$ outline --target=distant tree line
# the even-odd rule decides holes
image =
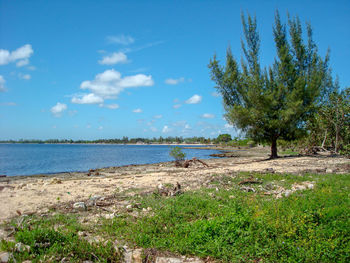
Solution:
[[[197,136],[187,138],[179,137],[171,137],[173,136],[165,137],[143,138],[140,137],[136,138],[129,138],[125,136],[120,139],[118,138],[108,139],[86,140],[59,139],[50,139],[46,140],[32,139],[8,140],[0,140],[0,143],[12,143],[23,144],[27,143],[46,144],[135,144],[139,143],[148,144],[160,144],[164,143],[179,144],[185,143],[190,144],[211,144],[216,140],[214,139],[202,137],[195,137]]]

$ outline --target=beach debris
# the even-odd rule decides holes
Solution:
[[[187,160],[182,163],[183,164],[179,163],[175,165],[178,167],[188,168],[188,167],[199,163],[204,166],[207,167],[208,167],[210,166],[206,163],[200,160],[195,157],[190,160]]]
[[[86,211],[87,209],[87,207],[85,203],[83,202],[77,202],[73,204],[73,208],[80,211]]]
[[[275,173],[275,170],[272,168],[267,168],[263,170],[267,173]]]
[[[262,182],[256,179],[255,180],[252,176],[239,182],[238,185],[249,184],[262,184]]]
[[[242,186],[240,189],[243,191],[248,192],[256,192],[256,190],[254,188],[246,186]]]
[[[159,195],[164,196],[174,196],[179,195],[183,193],[181,189],[181,185],[177,182],[174,188],[172,189],[168,187],[163,186],[163,185],[161,182],[157,187],[157,191]]]

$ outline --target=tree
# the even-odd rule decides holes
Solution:
[[[217,137],[216,141],[219,143],[224,142],[222,143],[227,143],[232,140],[232,138],[230,134],[221,134]]]
[[[323,95],[329,87],[330,71],[328,67],[329,54],[322,58],[319,54],[316,46],[312,39],[312,30],[310,24],[307,24],[307,43],[303,40],[301,23],[298,17],[292,19],[288,18],[289,38],[286,25],[281,23],[279,13],[276,12],[273,32],[277,55],[273,64],[268,67],[261,67],[259,59],[260,40],[257,27],[256,17],[252,18],[248,13],[247,20],[242,13],[242,22],[245,41],[241,41],[244,55],[240,66],[228,47],[225,66],[221,66],[215,54],[209,65],[212,80],[216,83],[216,87],[222,95],[226,113],[225,118],[232,124],[243,131],[256,142],[271,143],[271,158],[277,158],[277,139],[292,140],[306,133],[306,121],[314,114],[317,105],[321,102]]]
[[[181,161],[183,161],[185,159],[186,155],[182,150],[180,147],[176,146],[177,147],[173,147],[169,153],[169,155],[175,159],[175,162],[177,166]]]
[[[310,122],[310,139],[314,145],[316,144],[321,145],[322,149],[331,148],[337,153],[341,151],[348,154],[350,147],[350,87],[343,90],[340,90],[338,82],[336,82],[334,91],[330,93],[327,99],[320,107],[318,112]]]

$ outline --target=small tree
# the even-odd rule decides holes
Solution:
[[[176,146],[177,147],[173,147],[169,153],[169,155],[175,159],[175,162],[177,166],[181,161],[183,161],[185,159],[186,155],[182,150],[180,147]]]
[[[279,13],[276,11],[275,24],[273,30],[277,53],[277,57],[272,65],[267,68],[262,68],[259,59],[260,38],[257,29],[256,18],[249,15],[247,21],[242,13],[242,20],[245,42],[242,39],[242,48],[245,59],[241,60],[241,67],[228,47],[225,67],[221,66],[215,56],[210,62],[211,76],[218,90],[222,95],[226,112],[225,117],[233,125],[245,132],[247,136],[257,142],[263,143],[267,142],[271,144],[271,158],[277,158],[277,139],[283,139],[289,141],[304,135],[306,130],[306,121],[314,114],[316,107],[320,102],[329,83],[328,54],[323,60],[319,54],[316,46],[312,39],[312,27],[307,23],[307,42],[303,40],[302,28],[298,18],[288,19],[289,31],[289,38],[286,26],[281,23]]]
[[[227,143],[232,140],[232,138],[230,134],[221,134],[216,138],[218,139],[216,139],[218,143]]]

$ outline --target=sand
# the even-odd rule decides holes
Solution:
[[[52,175],[30,176],[0,178],[0,223],[18,215],[38,213],[45,213],[50,208],[64,204],[71,206],[74,202],[85,201],[94,196],[111,196],[117,193],[128,191],[152,191],[160,184],[174,184],[179,182],[185,190],[200,187],[207,177],[214,174],[230,174],[243,171],[250,172],[269,172],[302,174],[306,172],[331,173],[350,173],[350,159],[341,157],[319,156],[308,156],[281,158],[273,160],[266,160],[267,151],[250,149],[249,155],[246,151],[239,157],[205,160],[209,167],[204,166],[198,163],[188,168],[176,168],[172,162],[146,165],[137,165],[99,169],[91,173],[65,173]]]

